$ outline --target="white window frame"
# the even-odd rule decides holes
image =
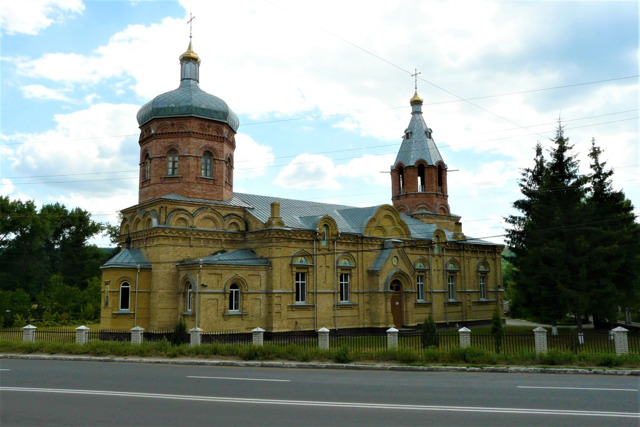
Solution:
[[[120,284],[119,303],[119,311],[130,311],[131,307],[131,286],[128,281],[124,281]],[[126,303],[126,307],[125,304],[123,304]],[[126,297],[125,295],[126,292]]]
[[[202,156],[201,163],[201,176],[207,178],[213,178],[213,156],[211,152],[205,151]]]
[[[480,299],[487,299],[487,287],[486,289],[487,275],[482,273],[479,277],[479,281]]]
[[[295,303],[300,304],[305,304],[307,301],[306,297],[307,291],[307,272],[295,272]]]
[[[241,294],[239,285],[234,283],[234,284],[230,285],[229,292],[229,312],[236,313],[240,311],[240,302]]]
[[[173,149],[171,149],[167,154],[167,176],[177,176],[178,174],[178,158],[179,156],[177,150]]]
[[[456,276],[453,274],[449,274],[447,278],[448,289],[449,295],[449,300],[455,300],[455,280]]]
[[[191,311],[192,313],[193,305],[193,287],[191,282],[189,282],[187,286],[186,297],[186,312],[190,313]]]
[[[146,154],[145,157],[143,164],[144,172],[144,180],[146,180],[150,179],[150,158],[148,154]]]
[[[425,275],[423,274],[418,274],[416,280],[417,300],[420,301],[425,301]]]
[[[340,273],[339,280],[339,299],[341,303],[345,303],[350,301],[350,279],[351,273]]]

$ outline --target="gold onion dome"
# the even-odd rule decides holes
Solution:
[[[189,45],[187,51],[183,53],[180,57],[180,61],[187,60],[193,60],[199,63],[200,63],[200,59],[198,55],[193,50],[192,46],[192,42],[190,40]]]
[[[414,103],[418,103],[422,104],[423,103],[423,99],[418,96],[417,91],[413,94],[415,95],[410,99],[410,104],[413,105]]]

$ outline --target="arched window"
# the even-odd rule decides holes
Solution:
[[[227,183],[232,183],[233,171],[233,160],[231,156],[228,156],[227,159],[227,174],[226,179]]]
[[[440,165],[438,165],[437,185],[437,191],[441,193],[443,193],[443,180],[444,170],[442,166]]]
[[[479,287],[480,299],[487,299],[487,280],[488,274],[490,270],[489,265],[485,261],[481,261],[478,265],[478,283]]]
[[[340,303],[350,302],[350,273],[340,273],[339,281]]]
[[[434,253],[434,254],[438,254],[439,252],[439,247],[440,239],[438,235],[436,235],[433,237]]]
[[[119,309],[121,311],[130,311],[130,297],[131,291],[130,293],[131,288],[129,282],[121,282],[120,289],[120,297],[119,302],[120,300]]]
[[[232,284],[229,289],[229,312],[240,312],[240,288],[238,284]]]
[[[455,300],[456,284],[457,278],[460,268],[458,262],[452,259],[450,259],[445,266],[447,273],[448,300]]]
[[[212,169],[213,163],[213,158],[212,154],[208,151],[205,151],[202,156],[201,163],[201,175],[202,177],[211,178],[213,177],[213,173]]]
[[[421,192],[425,192],[425,167],[422,163],[418,167],[418,191]]]
[[[150,177],[150,158],[149,154],[146,154],[145,157],[143,167],[144,172],[143,174],[144,180],[148,180]]]
[[[416,276],[416,284],[417,300],[420,301],[424,301],[425,299],[425,275],[421,273]]]
[[[190,281],[187,285],[186,298],[186,312],[191,312],[193,308],[193,287]]]
[[[303,271],[295,272],[295,303],[302,304],[306,303],[307,281],[307,272]]]
[[[403,194],[404,192],[404,168],[401,166],[398,171],[399,181],[399,188],[400,194]]]
[[[170,176],[177,176],[178,174],[178,154],[177,150],[173,149],[168,152],[167,157],[167,175]]]
[[[414,267],[417,273],[416,276],[416,283],[417,301],[425,301],[425,291],[426,273],[429,267],[427,262],[424,258],[420,258],[415,262]]]

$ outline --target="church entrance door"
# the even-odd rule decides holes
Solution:
[[[401,328],[403,324],[403,307],[402,290],[402,286],[400,282],[395,279],[390,285],[390,289],[393,293],[391,299],[391,311],[393,319],[394,326],[397,328]]]

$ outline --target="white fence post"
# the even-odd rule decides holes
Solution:
[[[471,339],[470,336],[471,330],[465,327],[463,327],[457,331],[459,332],[460,346],[461,348],[465,348],[470,347],[471,343]]]
[[[258,346],[263,346],[264,344],[264,334],[265,330],[259,327],[256,327],[252,332],[252,339],[253,345]]]
[[[201,337],[203,330],[203,329],[196,327],[191,329],[190,328],[189,334],[190,332],[190,346],[197,346],[201,345]]]
[[[29,324],[29,325],[23,327],[23,342],[35,342],[35,333],[37,328],[33,325]]]
[[[548,352],[547,333],[546,329],[539,326],[533,329],[534,334],[535,346],[535,353],[541,353],[545,354]]]
[[[318,333],[318,347],[322,349],[329,349],[329,332],[330,332],[327,328],[323,327],[317,331]]]
[[[140,327],[141,326],[137,326],[131,329],[131,343],[134,344],[142,344],[143,340],[143,338],[144,328]]]
[[[398,346],[398,332],[399,332],[396,328],[392,327],[386,331],[387,335],[387,348],[390,349],[396,349]]]
[[[90,328],[87,327],[83,325],[77,328],[76,329],[76,343],[80,344],[84,344],[83,345],[88,343],[88,332]]]
[[[615,351],[616,355],[629,354],[628,335],[627,337],[628,330],[622,327],[617,327],[612,330],[614,334],[614,341]]]

